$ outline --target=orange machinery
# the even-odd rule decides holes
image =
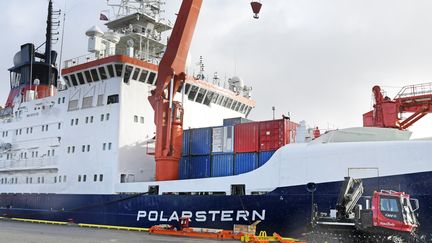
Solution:
[[[375,102],[373,110],[363,114],[363,125],[366,127],[372,127],[395,128],[402,130],[406,129],[423,117],[432,111],[432,83],[428,83],[424,84],[412,85],[403,87],[396,97],[394,99],[384,96],[379,86],[374,86],[372,90],[374,95]],[[404,119],[400,116],[404,113],[411,113],[413,114]]]
[[[173,100],[177,90],[184,84],[186,78],[185,65],[191,42],[203,0],[183,0],[180,10],[164,55],[159,66],[156,87],[149,99],[150,103],[155,111],[154,121],[156,125],[156,142],[155,146],[156,176],[157,181],[178,179],[178,164],[181,157],[182,149],[183,121],[183,117],[184,111],[181,103]],[[256,1],[252,1],[251,4],[256,19],[262,4]]]

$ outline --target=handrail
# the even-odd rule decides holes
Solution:
[[[401,98],[409,97],[413,96],[426,95],[431,94],[432,96],[432,82],[430,83],[426,83],[414,85],[404,86],[395,97],[395,100]]]

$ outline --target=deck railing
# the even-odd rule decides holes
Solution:
[[[53,156],[55,157],[38,158],[24,159],[17,159],[0,161],[0,171],[13,170],[27,170],[55,168],[58,165],[57,156]]]

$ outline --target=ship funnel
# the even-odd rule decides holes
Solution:
[[[256,19],[260,18],[259,17],[259,15],[262,5],[263,4],[259,1],[253,1],[250,3],[254,14],[253,18],[254,17]]]

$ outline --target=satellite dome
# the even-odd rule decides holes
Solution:
[[[92,26],[90,29],[85,32],[85,34],[89,37],[95,37],[93,36],[102,37],[104,35],[103,31],[97,26]]]
[[[14,56],[13,60],[14,66],[17,66],[21,64],[22,62],[21,55],[21,51],[17,52]]]

